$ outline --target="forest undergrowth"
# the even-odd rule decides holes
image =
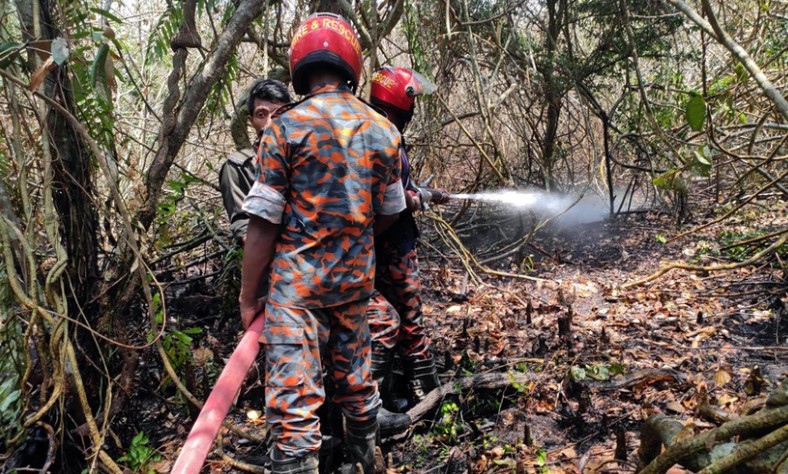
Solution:
[[[679,420],[696,432],[713,425],[703,418],[708,410],[734,413],[764,396],[788,376],[785,340],[788,329],[785,264],[788,248],[783,247],[760,266],[715,273],[674,270],[650,284],[624,290],[623,286],[678,260],[704,265],[743,261],[759,248],[728,245],[749,236],[762,235],[785,224],[785,203],[769,202],[722,226],[710,227],[690,241],[663,243],[678,231],[670,217],[653,211],[567,227],[551,227],[539,232],[520,254],[496,263],[499,270],[521,272],[534,280],[480,275],[481,284],[472,283],[464,267],[442,250],[442,240],[423,218],[426,229],[421,250],[426,320],[439,357],[439,373],[445,386],[478,374],[496,375],[498,388],[462,390],[445,398],[405,436],[385,443],[390,472],[634,472],[641,426],[650,415],[663,414]],[[179,348],[194,348],[182,355],[186,385],[203,398],[240,335],[238,322],[221,302],[233,301],[231,269],[220,271],[227,263],[220,254],[181,275],[173,275],[168,289],[171,315],[183,334],[165,344],[176,362]],[[162,397],[154,382],[162,378],[151,352],[150,365],[141,363],[140,389],[127,411],[124,437],[145,435],[135,443],[149,450],[145,468],[168,473],[196,412],[179,401],[176,389],[170,387],[173,398]],[[223,429],[219,450],[210,457],[203,472],[228,472],[263,461],[263,429],[261,368],[255,366],[228,421],[259,438],[255,441]],[[479,234],[465,241],[469,248],[482,248],[492,235]],[[714,218],[712,213],[694,216],[693,226]],[[490,213],[478,215],[480,225]]]

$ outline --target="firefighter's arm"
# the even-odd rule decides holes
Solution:
[[[257,300],[257,293],[263,276],[268,274],[281,226],[286,200],[284,195],[289,185],[287,158],[285,154],[286,140],[280,133],[279,124],[273,123],[262,140],[258,161],[260,171],[258,179],[253,185],[245,199],[242,208],[250,217],[244,249],[244,256],[242,264],[242,286],[239,298],[242,321],[245,328],[253,321],[256,315],[264,307],[264,302]]]
[[[276,243],[280,230],[280,226],[259,217],[252,215],[248,225],[242,268],[242,283],[239,301],[243,327],[247,328],[255,318],[258,313],[263,310],[264,301],[258,300],[257,295],[263,276],[267,274],[273,257]]]

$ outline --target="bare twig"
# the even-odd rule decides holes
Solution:
[[[642,279],[622,285],[622,288],[626,289],[645,284],[657,279],[663,275],[674,269],[681,269],[691,271],[701,271],[710,272],[731,270],[751,265],[772,252],[788,241],[788,230],[784,230],[781,238],[774,242],[768,247],[745,261],[735,263],[709,266],[704,266],[692,265],[684,263],[674,263],[662,268],[651,275]]]
[[[687,4],[680,0],[668,0],[690,19],[724,46],[736,59],[740,61],[767,96],[775,105],[784,118],[788,119],[788,102],[785,98],[765,75],[749,54],[722,29],[718,23],[708,0],[702,0],[704,11],[709,21],[705,20]]]

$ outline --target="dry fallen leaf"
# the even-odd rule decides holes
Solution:
[[[51,71],[52,71],[58,67],[54,60],[52,56],[51,56],[31,75],[31,79],[27,89],[34,91],[38,88]]]
[[[714,376],[714,382],[716,386],[720,387],[725,385],[731,381],[732,377],[730,373],[723,369],[718,369]]]
[[[679,414],[684,414],[685,410],[684,406],[680,403],[676,401],[675,401],[668,403],[666,406],[667,409]]]
[[[163,460],[159,461],[153,462],[148,465],[149,468],[157,473],[166,473],[170,472],[173,466],[173,461]]]

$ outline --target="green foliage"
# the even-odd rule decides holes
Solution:
[[[174,369],[179,372],[188,364],[191,364],[193,360],[192,346],[193,340],[192,336],[198,335],[202,333],[202,329],[198,327],[193,328],[179,329],[171,329],[166,332],[162,339],[162,346]],[[163,324],[165,315],[161,303],[161,294],[157,293],[153,295],[153,305],[152,312],[154,312],[157,326]],[[152,341],[154,337],[158,334],[158,331],[151,330],[147,337],[148,342]]]
[[[234,108],[232,92],[233,85],[237,80],[240,70],[237,53],[234,52],[229,59],[223,75],[213,85],[204,105],[202,112],[203,116],[210,116],[222,111]]]
[[[692,94],[685,107],[685,117],[690,127],[693,131],[702,131],[706,116],[706,102],[702,95],[696,94]]]
[[[181,2],[168,2],[167,7],[157,21],[149,36],[145,51],[145,57],[144,61],[146,65],[151,65],[159,61],[167,55],[171,51],[170,44],[171,40],[177,33],[183,21],[183,12],[181,6]]]
[[[19,435],[23,429],[22,422],[24,406],[23,388],[21,384],[21,379],[25,369],[24,342],[22,327],[18,320],[14,315],[11,294],[4,265],[0,262],[0,445],[8,446],[11,440]],[[20,437],[17,442],[24,438]]]
[[[475,375],[478,367],[478,363],[471,360],[466,351],[464,349],[459,363],[459,367],[462,375],[466,377]]]
[[[736,76],[736,80],[740,83],[746,83],[749,77],[749,74],[743,64],[739,63],[735,66],[734,71]]]
[[[78,0],[65,0],[61,2],[61,10],[65,15],[65,25],[75,29],[71,35],[72,47],[75,41],[82,40],[91,36],[92,32],[98,30],[98,26],[94,26],[92,19],[94,15],[88,7],[86,2]]]
[[[159,203],[157,209],[157,223],[164,224],[170,223],[175,214],[178,209],[178,203],[184,199],[186,191],[190,184],[197,182],[195,178],[186,173],[181,173],[178,179],[170,180],[166,181],[166,186],[171,191]]]
[[[666,190],[671,190],[675,189],[674,183],[680,174],[680,170],[674,168],[663,173],[657,176],[652,179],[652,183],[658,188]]]
[[[187,362],[192,362],[192,344],[193,340],[192,336],[202,334],[202,328],[189,328],[181,330],[175,329],[168,332],[163,338],[162,343],[166,353],[176,371],[183,368]]]
[[[693,152],[692,159],[688,164],[688,168],[696,174],[700,176],[706,177],[710,176],[710,172],[712,167],[712,159],[715,154],[711,148],[707,146],[703,146]]]
[[[21,51],[24,49],[25,44],[11,41],[0,45],[0,69],[8,69],[20,56]]]
[[[619,375],[623,375],[625,372],[625,367],[622,363],[618,362],[614,362],[610,364],[609,368],[609,372],[611,376]]]
[[[75,3],[68,14],[74,21],[80,21],[73,35],[68,54],[75,104],[80,120],[100,146],[109,150],[114,149],[115,135],[115,118],[111,90],[118,81],[124,81],[124,76],[116,72],[112,77],[107,77],[108,70],[113,71],[112,65],[107,63],[111,60],[113,45],[121,52],[121,43],[105,36],[104,30],[91,17],[102,16],[108,18],[113,15],[98,8],[87,8],[82,4]],[[112,21],[121,21],[115,17]]]
[[[536,463],[540,468],[540,472],[544,472],[542,468],[546,468],[547,459],[547,452],[544,448],[539,448],[536,452]]]
[[[457,416],[460,410],[458,404],[452,401],[446,401],[441,406],[439,410],[440,418],[436,424],[433,432],[443,441],[451,444],[457,440],[459,423]]]
[[[103,79],[102,83],[106,83],[105,67],[108,53],[109,53],[109,44],[105,43],[100,45],[91,67],[91,79],[90,84],[95,88],[100,77]]]
[[[111,22],[117,23],[119,25],[123,24],[123,20],[116,16],[110,12],[104,9],[96,7],[89,7],[89,11],[99,15]]]
[[[623,372],[623,366],[616,364],[609,366],[597,363],[598,364],[585,364],[582,366],[574,366],[570,367],[570,377],[575,381],[582,381],[590,378],[597,381],[608,381],[612,375]]]
[[[717,241],[722,250],[715,253],[718,255],[723,255],[737,261],[744,261],[749,259],[765,247],[769,245],[770,240],[756,243],[749,245],[739,245],[740,242],[760,238],[772,232],[765,229],[749,229],[744,231],[725,230],[719,233]],[[788,258],[788,245],[784,244],[776,249],[776,253],[783,259]]]
[[[517,382],[513,372],[509,372],[509,377],[512,387],[520,393],[522,394],[526,394],[528,390],[528,384],[522,383]],[[524,363],[516,365],[515,370],[518,372],[523,373],[527,373],[528,369]]]
[[[709,94],[713,96],[722,94],[728,92],[732,86],[736,84],[736,79],[730,75],[726,75],[716,80],[709,85],[708,90]]]
[[[133,472],[143,472],[149,474],[156,472],[152,469],[149,469],[149,463],[157,461],[161,459],[160,454],[155,449],[150,446],[150,440],[144,432],[139,432],[133,439],[128,451],[126,454],[118,459],[119,462],[126,463]]]

